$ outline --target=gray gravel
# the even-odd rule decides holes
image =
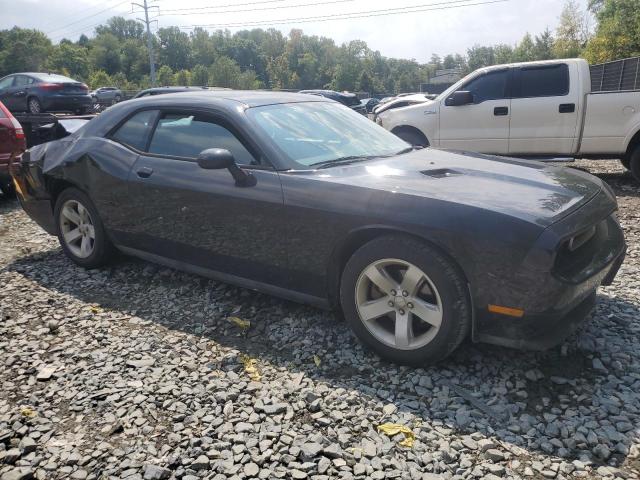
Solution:
[[[327,313],[125,257],[112,267],[87,273],[64,258],[57,244],[22,213],[16,201],[0,200],[0,479],[194,479],[291,478],[297,479],[576,478],[640,478],[640,274],[640,190],[616,162],[578,162],[575,166],[596,172],[616,188],[629,247],[627,260],[613,286],[601,289],[593,319],[565,343],[548,352],[530,353],[467,343],[444,364],[420,370],[386,364],[360,347],[343,322]],[[387,436],[376,429],[382,423],[405,424],[416,437],[412,447],[400,446],[406,435]],[[228,317],[250,321],[247,329]]]

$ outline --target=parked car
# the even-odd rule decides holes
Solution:
[[[143,90],[137,93],[133,98],[134,99],[144,97],[170,93],[190,92],[204,90],[229,90],[231,89],[217,87],[195,86],[167,86],[163,87],[155,87]]]
[[[636,179],[640,182],[640,91],[601,92],[592,93],[589,64],[583,59],[568,59],[492,66],[475,71],[446,90],[433,101],[391,110],[378,114],[378,123],[412,144],[522,157],[546,157],[621,158],[624,166],[631,169]]]
[[[360,101],[361,105],[365,108],[367,113],[372,113],[374,108],[380,103],[380,100],[376,98],[365,98],[361,100]]]
[[[357,112],[364,115],[367,113],[366,108],[362,105],[355,94],[346,92],[340,92],[329,90],[301,90],[299,93],[319,96],[331,99],[347,106]]]
[[[122,91],[116,87],[101,87],[90,92],[91,97],[95,103],[105,103],[109,104],[116,103],[120,102],[124,97]]]
[[[274,92],[204,92],[157,96],[112,106],[69,137],[28,149],[14,175],[24,210],[50,234],[58,235],[64,253],[77,264],[90,269],[108,263],[114,250],[223,281],[317,306],[340,309],[359,338],[388,360],[419,365],[446,357],[470,334],[473,340],[521,348],[545,348],[558,343],[583,320],[594,304],[598,284],[610,284],[626,254],[623,232],[616,219],[616,195],[599,179],[581,171],[514,159],[413,148],[399,138],[341,104],[316,96]]]
[[[10,163],[18,158],[26,149],[25,135],[21,126],[4,104],[0,101],[0,191],[6,195],[10,195],[13,191],[13,183],[10,176],[9,167]]]
[[[31,113],[54,112],[73,112],[82,114],[87,112],[93,103],[87,85],[65,76],[51,73],[18,73],[3,77],[0,81],[0,99],[10,111],[15,112],[27,111]]]
[[[418,94],[403,95],[399,95],[384,102],[385,103],[380,102],[373,110],[374,115],[377,115],[382,112],[396,108],[400,108],[412,105],[414,105],[426,102],[432,99],[429,95],[422,93],[416,93]]]

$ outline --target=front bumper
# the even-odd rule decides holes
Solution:
[[[476,314],[473,327],[473,340],[510,347],[537,350],[546,349],[560,343],[586,319],[595,303],[597,287],[612,283],[625,257],[626,249],[623,232],[615,216],[615,201],[609,192],[603,191],[579,210],[551,226],[539,237],[536,246],[511,276],[505,275],[492,286],[492,290],[485,288],[481,298],[475,296],[474,301]],[[521,318],[488,312],[488,304],[501,305],[520,309],[525,312]],[[571,251],[563,247],[580,232],[591,230],[595,232],[587,242]]]

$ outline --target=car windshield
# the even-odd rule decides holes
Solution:
[[[328,164],[346,159],[353,160],[389,156],[404,152],[410,146],[402,140],[365,117],[342,105],[331,102],[305,102],[301,103],[277,104],[251,108],[247,110],[247,115],[275,144],[284,155],[298,167],[308,167],[318,164]]]

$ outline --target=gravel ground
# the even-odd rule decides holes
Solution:
[[[0,480],[43,478],[102,479],[291,478],[295,479],[362,478],[640,478],[640,280],[639,189],[616,162],[579,162],[574,165],[600,175],[616,189],[629,248],[627,259],[612,287],[601,288],[593,319],[562,345],[548,352],[530,353],[467,343],[446,363],[421,370],[386,364],[360,347],[342,321],[327,313],[124,257],[112,267],[89,272],[74,266],[63,255],[58,245],[23,214],[16,201],[0,200]],[[405,425],[409,433],[390,436],[376,428],[385,422]]]

